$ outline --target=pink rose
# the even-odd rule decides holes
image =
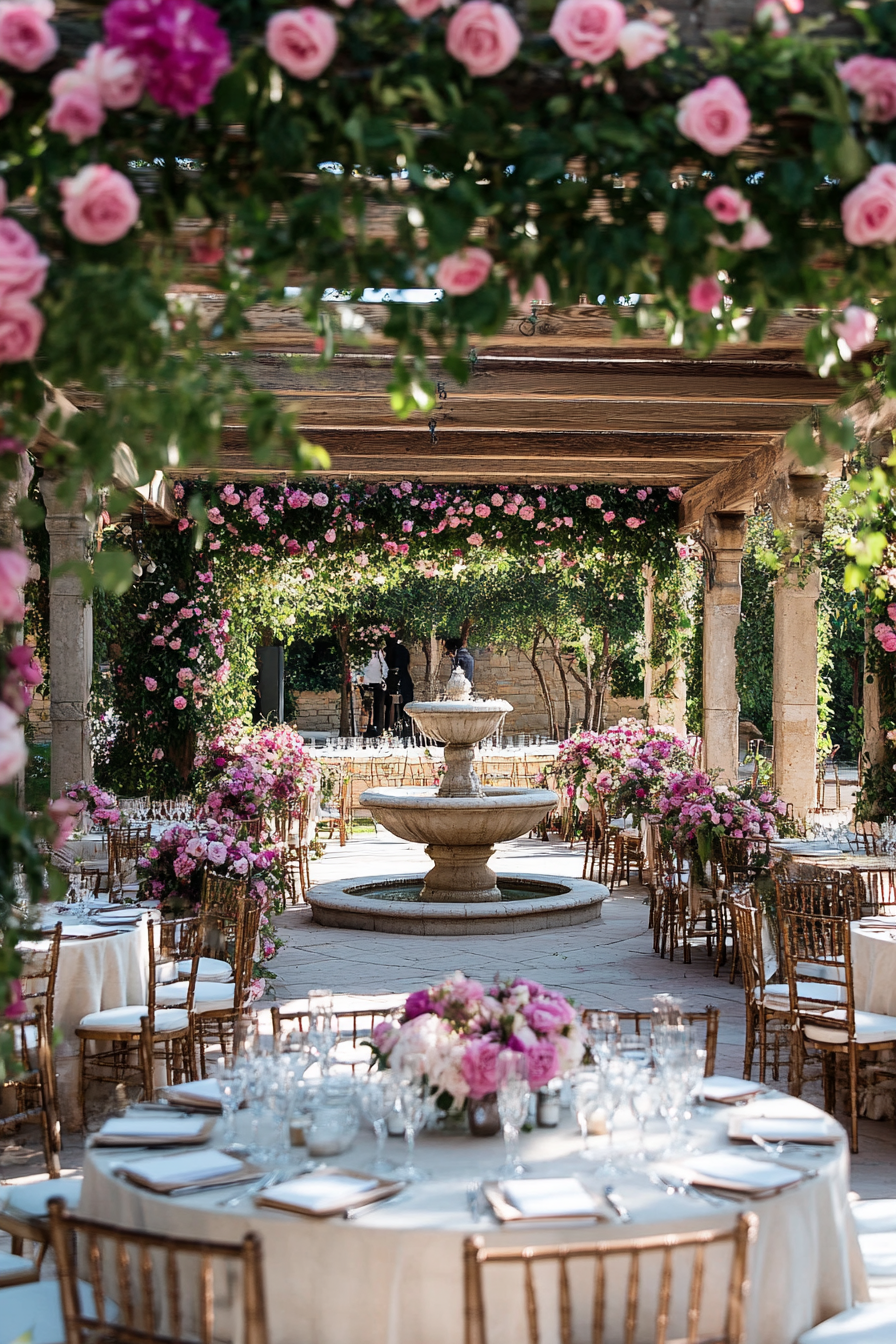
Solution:
[[[530,521],[534,518],[534,514],[535,512],[533,507],[529,505],[526,505],[519,509],[519,515],[523,520]]]
[[[896,630],[880,622],[874,629],[875,636],[886,652],[896,652]]]
[[[489,506],[480,503],[475,506],[474,511],[475,516],[483,519],[490,516],[491,510]]]
[[[608,524],[612,523],[616,516],[615,511],[608,511],[603,514],[603,518],[604,522]]]
[[[682,135],[698,144],[710,154],[725,155],[748,138],[751,130],[750,109],[740,88],[728,76],[718,76],[685,97],[679,102],[676,123]]]
[[[587,507],[596,509],[601,507],[603,502],[600,496],[594,495],[588,495],[585,501]]]
[[[493,265],[493,257],[483,248],[471,247],[448,255],[441,260],[437,268],[434,279],[436,286],[452,296],[462,296],[470,294],[480,287],[488,277]],[[488,4],[490,0],[469,0],[473,4]]]
[[[618,0],[562,0],[554,12],[549,30],[550,34],[566,55],[575,60],[598,64],[608,59],[618,48],[620,35],[626,22],[625,8]]]
[[[137,62],[120,47],[106,47],[99,43],[94,43],[88,48],[85,58],[78,64],[78,69],[91,78],[97,86],[103,105],[115,111],[133,106],[141,100],[144,84],[143,75]]]
[[[533,1044],[526,1046],[525,1053],[528,1060],[529,1084],[533,1089],[537,1089],[545,1085],[560,1072],[557,1048],[550,1040],[538,1040]]]
[[[0,79],[0,118],[5,117],[11,109],[14,101],[14,91],[10,85],[4,80]]]
[[[747,222],[737,246],[742,250],[755,250],[767,246],[772,240],[772,236],[762,222],[757,217],[752,217]]]
[[[64,70],[55,76],[50,85],[50,92],[54,100],[50,110],[47,123],[50,129],[66,136],[70,144],[76,145],[96,135],[105,120],[105,114],[98,86],[90,76],[76,70]]]
[[[56,32],[46,20],[53,14],[54,5],[46,0],[40,0],[33,4],[3,0],[0,4],[0,59],[17,69],[27,72],[33,72],[48,61],[55,53],[59,44]]]
[[[7,705],[0,703],[0,784],[9,783],[24,769],[28,758],[28,752],[22,727],[18,717]]]
[[[441,6],[441,0],[396,0],[400,8],[410,17],[414,19],[422,19],[437,11]]]
[[[61,179],[60,189],[63,199],[63,217],[66,228],[75,237],[88,244],[105,245],[120,239],[133,227],[139,217],[140,205],[139,199],[130,181],[122,174],[104,164],[87,164],[73,177]]]
[[[187,700],[181,695],[179,695],[174,698],[173,703],[174,708],[178,710],[184,710],[187,706]]]
[[[448,22],[446,34],[446,48],[449,54],[461,63],[472,76],[492,76],[507,67],[516,57],[521,41],[521,33],[511,13],[505,6],[486,0],[466,0]]]
[[[497,1084],[496,1069],[497,1058],[502,1048],[499,1042],[480,1038],[471,1040],[466,1047],[461,1063],[461,1072],[468,1085],[471,1098],[480,1098],[496,1091]],[[479,0],[472,0],[473,4]]]
[[[863,96],[863,116],[865,120],[875,122],[888,122],[896,118],[896,60],[863,54],[854,57],[837,68],[840,79],[850,88]]]
[[[172,590],[162,595],[162,599],[163,603],[171,605],[179,601],[179,596],[177,592]]]
[[[329,502],[328,496],[324,492],[318,491],[312,497],[312,503],[317,507],[326,507]]]
[[[556,1031],[574,1021],[575,1013],[569,1002],[558,996],[549,998],[539,997],[531,1001],[522,1008],[522,1013],[527,1023],[534,1031],[542,1033]]]
[[[49,259],[39,251],[35,238],[15,220],[10,218],[0,218],[0,302],[31,299],[41,292],[44,287]]]
[[[161,761],[164,757],[164,751],[160,748],[154,748],[152,754],[152,761]]]
[[[483,543],[483,539],[481,535],[477,533],[472,533],[467,538],[468,544],[476,548],[480,547]]]
[[[896,241],[896,166],[889,163],[876,165],[862,182],[846,195],[841,205],[841,214],[846,240],[855,246],[864,246],[878,243],[891,244]]]
[[[723,290],[716,276],[707,276],[695,280],[691,285],[688,292],[688,300],[691,307],[695,312],[708,313],[720,306],[723,298]]]
[[[645,520],[635,517],[630,517],[626,519],[626,526],[633,530],[644,524]]]
[[[682,488],[675,486],[669,488],[668,493],[669,499],[676,501],[681,499],[683,493]]]
[[[297,79],[306,80],[316,79],[331,62],[338,46],[338,34],[335,21],[330,14],[314,6],[307,6],[297,10],[281,10],[269,19],[266,31],[266,46],[269,57]]]
[[[0,304],[0,363],[16,363],[32,359],[38,348],[43,330],[44,320],[38,309],[27,301],[13,300]]]
[[[158,682],[153,678],[147,675],[144,679],[144,684],[147,691],[154,692],[158,689]]]
[[[627,69],[637,68],[665,52],[667,48],[668,40],[666,31],[653,22],[641,20],[627,22],[619,34],[618,45],[624,56],[624,62]]]
[[[721,185],[709,191],[704,199],[704,206],[716,221],[727,224],[747,221],[751,212],[751,204],[740,191],[729,186]]]
[[[180,638],[176,638],[169,641],[169,648],[174,651],[179,651],[182,645],[182,642]]]
[[[875,338],[877,327],[877,320],[873,314],[864,308],[854,305],[849,305],[844,310],[841,319],[832,323],[832,329],[838,337],[849,349],[850,353],[854,353],[872,344]]]
[[[195,0],[114,0],[104,10],[103,21],[107,47],[120,49],[137,63],[146,81],[147,92],[162,107],[170,108],[180,116],[189,116],[211,101],[217,82],[232,66],[228,36],[219,26],[219,16],[216,10]]]

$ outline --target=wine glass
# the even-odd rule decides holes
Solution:
[[[589,1161],[594,1159],[594,1155],[588,1148],[589,1123],[593,1114],[599,1107],[598,1072],[596,1068],[581,1068],[572,1075],[571,1082],[573,1110],[579,1127],[582,1141],[581,1157]]]
[[[330,1064],[329,1057],[336,1043],[336,1035],[332,991],[325,989],[309,990],[308,998],[309,1016],[308,1041],[319,1057],[322,1074],[325,1078],[329,1074]]]
[[[605,1061],[598,1071],[598,1084],[597,1093],[600,1105],[604,1112],[608,1144],[608,1151],[604,1166],[608,1174],[617,1170],[613,1159],[614,1147],[615,1119],[633,1074],[633,1065],[620,1058],[612,1058]]]
[[[505,1150],[505,1161],[499,1173],[504,1177],[515,1177],[524,1173],[526,1169],[521,1162],[518,1152],[520,1130],[528,1116],[530,1096],[528,1057],[520,1051],[502,1050],[498,1056],[496,1063],[497,1097],[498,1110],[502,1125]]]
[[[660,1076],[651,1062],[636,1070],[629,1093],[629,1104],[638,1127],[638,1148],[633,1160],[637,1162],[646,1162],[648,1155],[646,1130],[648,1121],[659,1113],[660,1103]]]
[[[429,1174],[414,1165],[416,1137],[424,1127],[429,1115],[429,1086],[425,1073],[425,1056],[409,1054],[403,1057],[398,1083],[397,1104],[402,1119],[407,1149],[406,1162],[395,1175],[408,1183],[416,1183],[428,1179]]]
[[[221,1100],[224,1134],[224,1152],[234,1153],[246,1151],[245,1145],[236,1140],[236,1119],[237,1113],[245,1097],[246,1087],[246,1076],[245,1061],[226,1056],[219,1059],[216,1064],[216,1073]]]
[[[388,1130],[387,1121],[395,1105],[396,1095],[396,1081],[390,1070],[381,1070],[367,1074],[360,1089],[360,1103],[363,1114],[373,1127],[376,1140],[376,1157],[370,1169],[374,1175],[391,1174],[394,1170],[394,1164],[386,1160],[384,1152]]]
[[[584,1024],[588,1042],[593,1060],[597,1063],[615,1054],[618,1048],[620,1028],[618,1015],[611,1011],[589,1011],[584,1014]]]

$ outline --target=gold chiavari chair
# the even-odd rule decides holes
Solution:
[[[21,1036],[22,1062],[27,1072],[32,1072],[36,1066],[40,1072],[39,1056],[41,1031],[35,1014],[39,1004],[42,1008],[43,1028],[49,1051],[49,1067],[45,1082],[49,1092],[51,1122],[51,1140],[57,1151],[61,1148],[61,1133],[58,1120],[58,1106],[53,1045],[55,996],[62,931],[62,923],[57,923],[49,939],[40,941],[26,956],[23,948],[23,966],[19,977],[22,989],[22,998],[28,1008],[28,1016],[18,1024],[22,1027]]]
[[[734,1226],[604,1241],[515,1247],[486,1246],[481,1235],[464,1240],[465,1344],[488,1344],[490,1311],[486,1280],[502,1284],[501,1317],[509,1310],[505,1295],[515,1286],[521,1300],[516,1333],[530,1344],[540,1344],[547,1324],[551,1338],[565,1344],[586,1338],[593,1344],[648,1344],[666,1344],[667,1339],[689,1344],[742,1344],[745,1308],[749,1286],[747,1260],[749,1247],[755,1244],[759,1220],[754,1213],[739,1213]],[[687,1291],[676,1290],[676,1274],[689,1274]],[[720,1302],[717,1292],[724,1283],[727,1289]]]
[[[681,1020],[691,1026],[701,1025],[705,1027],[704,1047],[706,1051],[705,1076],[709,1077],[714,1073],[718,1038],[719,1010],[708,1004],[703,1011],[682,1011]],[[612,1010],[616,1013],[623,1033],[625,1036],[625,1024],[631,1024],[634,1035],[641,1037],[642,1028],[646,1028],[648,1037],[653,1019],[652,1012]],[[583,1009],[583,1015],[591,1009]]]
[[[192,1035],[198,1054],[200,1075],[206,1077],[206,1046],[211,1042],[217,1043],[224,1054],[228,1053],[228,1044],[251,1001],[251,991],[261,915],[261,909],[254,899],[244,895],[236,910],[229,911],[220,906],[216,909],[203,907],[201,913],[203,943],[195,960],[210,947],[232,947],[233,980],[225,984],[210,985],[207,992],[194,993],[190,1008],[192,1019]]]
[[[778,971],[777,957],[763,937],[763,912],[753,901],[748,891],[741,891],[729,898],[729,908],[737,940],[745,997],[745,1039],[744,1078],[751,1078],[754,1057],[757,1045],[759,1049],[759,1081],[765,1083],[769,1031],[772,1031],[772,1076],[777,1081],[779,1077],[782,1045],[789,1047],[792,1030],[789,989],[786,983],[775,985],[769,983],[770,977]]]
[[[657,913],[654,926],[654,947],[663,958],[668,948],[670,962],[674,960],[675,953],[680,944],[684,963],[691,963],[690,933],[691,925],[689,878],[686,860],[682,852],[661,844],[655,850],[657,862]]]
[[[609,869],[609,858],[612,846],[606,802],[603,796],[599,795],[589,810],[589,823],[586,833],[586,847],[582,875],[584,879],[606,883]],[[595,868],[598,872],[595,878]]]
[[[12,1041],[12,1067],[5,1070],[0,1082],[0,1098],[12,1090],[15,1106],[9,1114],[0,1115],[0,1133],[10,1133],[27,1123],[40,1125],[43,1152],[48,1174],[52,1177],[60,1176],[59,1149],[59,1126],[55,1105],[55,1093],[51,1039],[47,1024],[44,1005],[38,1001],[31,1012],[19,1019],[6,1019]]]
[[[126,879],[136,882],[136,862],[144,853],[150,841],[151,822],[116,827],[109,832],[108,841],[108,872],[107,876],[110,901],[121,899]]]
[[[760,842],[723,836],[720,841],[721,859],[721,872],[724,879],[724,889],[720,894],[716,909],[716,927],[717,947],[714,975],[718,976],[727,955],[727,947],[729,936],[731,943],[731,963],[728,983],[733,983],[738,967],[738,953],[737,930],[730,912],[730,903],[734,894],[752,890],[753,884],[761,871],[768,868],[770,860],[769,841]]]
[[[878,856],[881,851],[881,827],[876,821],[855,821],[855,838],[857,851],[866,855]]]
[[[237,1244],[176,1237],[113,1226],[66,1211],[64,1200],[52,1200],[49,1206],[51,1239],[58,1270],[58,1293],[67,1344],[163,1344],[206,1344],[226,1338],[232,1344],[268,1344],[263,1285],[261,1247],[258,1238],[250,1232]],[[51,1285],[38,1286],[54,1306]],[[80,1280],[79,1271],[90,1277]]]
[[[391,1019],[395,1011],[395,1006],[371,1005],[367,1007],[338,1010],[334,1011],[336,1038],[333,1061],[336,1066],[349,1067],[352,1073],[369,1071],[373,1058],[370,1048],[366,1043],[371,1038],[374,1028],[380,1023]],[[309,1013],[306,1007],[294,1008],[288,1005],[274,1005],[271,1010],[273,1039],[280,1042],[283,1024],[293,1024],[293,1030],[303,1035],[309,1028]]]

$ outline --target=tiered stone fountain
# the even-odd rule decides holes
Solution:
[[[457,669],[449,682],[446,701],[409,703],[406,710],[424,734],[445,743],[445,772],[439,787],[369,788],[359,798],[377,822],[402,839],[423,844],[434,866],[425,874],[320,884],[307,893],[316,924],[410,934],[453,935],[519,931],[583,923],[600,917],[602,900],[608,893],[604,885],[577,879],[551,879],[529,874],[496,875],[489,862],[498,844],[519,837],[534,829],[558,800],[556,794],[543,788],[482,787],[474,769],[474,746],[496,731],[511,705],[503,700],[473,700],[466,677]]]

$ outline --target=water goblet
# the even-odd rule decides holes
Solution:
[[[617,1169],[614,1160],[614,1140],[616,1115],[625,1096],[632,1073],[632,1068],[624,1059],[613,1058],[606,1060],[598,1072],[598,1094],[599,1102],[604,1111],[608,1145],[608,1149],[603,1169],[609,1174],[613,1174]]]
[[[496,1063],[497,1101],[502,1127],[505,1150],[505,1161],[500,1171],[501,1177],[517,1177],[526,1171],[520,1159],[518,1149],[520,1131],[528,1116],[530,1096],[528,1057],[520,1051],[504,1050],[498,1056]]]
[[[618,1016],[615,1012],[598,1010],[586,1012],[583,1019],[587,1038],[592,1058],[596,1063],[615,1054],[618,1047],[620,1029]]]
[[[669,1142],[663,1156],[674,1156],[679,1150],[679,1137],[684,1108],[690,1093],[691,1085],[683,1070],[676,1066],[664,1066],[660,1070],[659,1110],[666,1122],[669,1132]]]
[[[325,989],[309,990],[308,998],[309,1016],[308,1041],[319,1057],[322,1076],[327,1077],[330,1069],[330,1055],[336,1044],[336,1035],[332,991]]]
[[[229,1153],[246,1152],[245,1145],[236,1140],[236,1116],[246,1094],[246,1072],[244,1061],[233,1058],[221,1057],[216,1064],[216,1071],[222,1107],[224,1151]]]
[[[414,1184],[428,1178],[428,1173],[416,1167],[414,1161],[416,1137],[424,1128],[430,1112],[430,1090],[427,1078],[425,1057],[418,1054],[408,1054],[403,1057],[399,1074],[397,1097],[397,1106],[402,1119],[407,1150],[406,1162],[399,1170],[400,1179]]]
[[[359,1096],[362,1112],[373,1128],[376,1140],[376,1157],[370,1168],[371,1172],[376,1175],[391,1174],[394,1170],[394,1164],[386,1160],[384,1152],[388,1131],[388,1118],[395,1106],[397,1081],[390,1070],[381,1070],[367,1074],[363,1081]]]
[[[586,1160],[594,1160],[595,1156],[588,1147],[589,1125],[594,1112],[599,1109],[598,1072],[596,1068],[581,1068],[572,1075],[571,1082],[572,1101],[573,1109],[580,1131],[582,1142],[581,1156]]]

